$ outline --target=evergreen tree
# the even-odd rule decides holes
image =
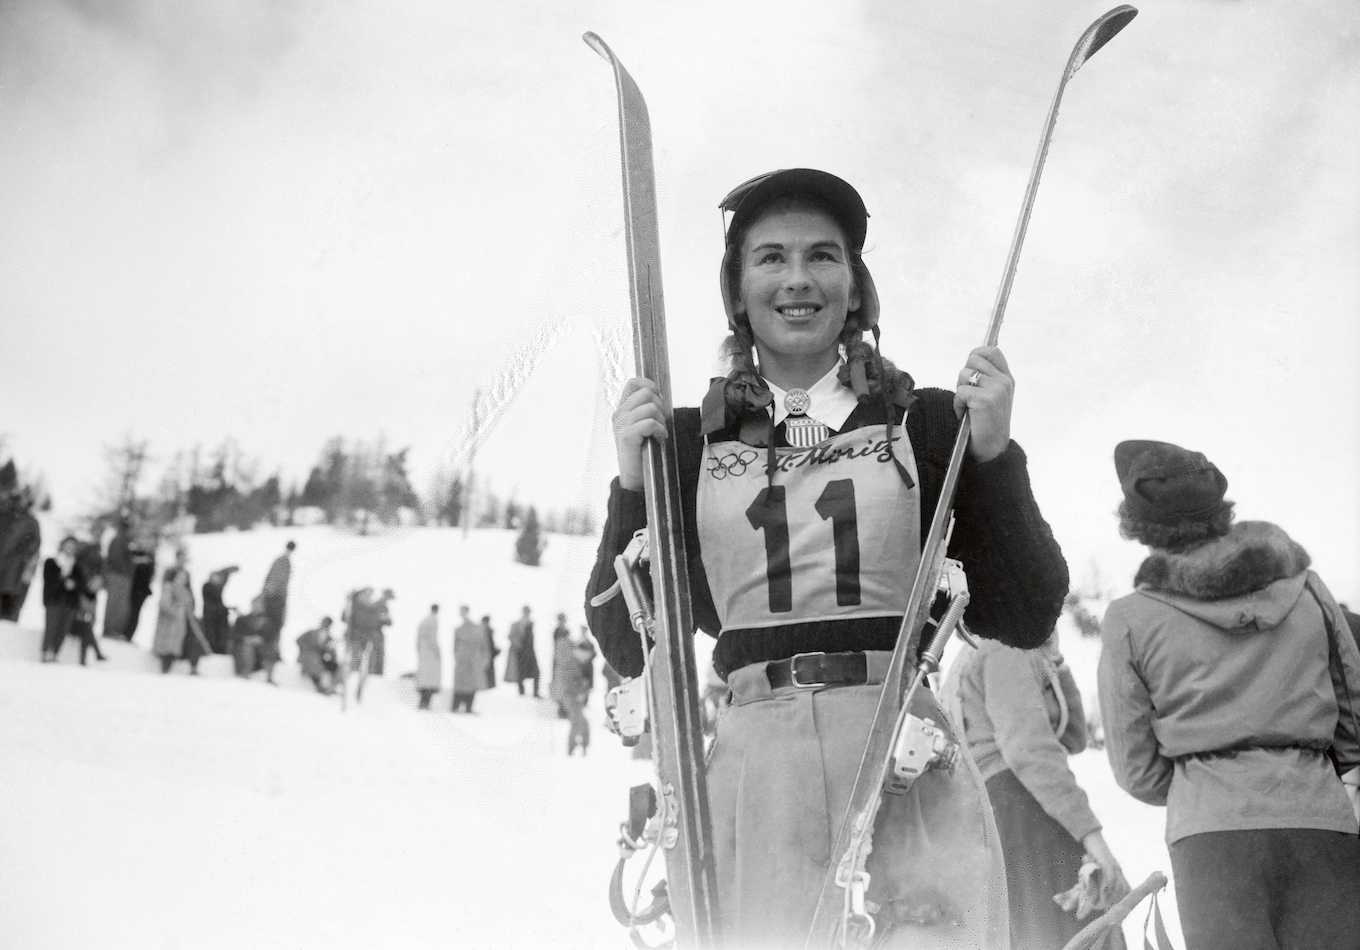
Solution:
[[[538,566],[546,543],[540,536],[540,529],[538,516],[535,508],[530,506],[523,520],[521,532],[517,539],[515,557],[516,561],[531,566]]]

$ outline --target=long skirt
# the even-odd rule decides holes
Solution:
[[[1261,829],[1201,833],[1175,841],[1169,849],[1186,950],[1301,950],[1360,947],[1360,839],[1355,834],[1309,829]]]
[[[105,584],[107,592],[102,636],[112,638],[121,639],[127,636],[131,613],[131,599],[132,577],[126,574],[110,573],[105,576]]]
[[[844,813],[890,654],[869,652],[869,684],[821,689],[771,688],[762,662],[741,668],[728,677],[733,703],[718,721],[708,780],[724,940],[729,948],[802,948],[831,855],[832,843]],[[935,769],[924,774],[906,795],[884,795],[867,868],[871,877],[868,899],[882,908],[877,918],[889,928],[883,947],[944,948],[995,950],[1009,946],[1004,864],[983,781],[965,747],[953,773]],[[917,709],[944,725],[947,717],[926,690]]]
[[[45,629],[42,649],[44,653],[54,653],[59,652],[66,637],[69,633],[76,614],[76,607],[59,603],[47,606],[45,617]]]
[[[1086,923],[1057,905],[1053,897],[1077,884],[1085,849],[1062,825],[1049,815],[1013,773],[1007,770],[986,780],[986,787],[995,817],[1005,859],[1013,950],[1056,950],[1066,944]]]

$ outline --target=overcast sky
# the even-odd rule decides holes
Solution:
[[[45,474],[61,513],[79,514],[101,481],[103,448],[128,434],[149,440],[156,456],[234,436],[247,454],[299,481],[331,434],[411,446],[418,489],[458,447],[475,388],[511,394],[477,463],[499,492],[552,507],[599,500],[614,466],[607,428],[611,355],[630,361],[614,94],[609,70],[578,38],[594,29],[621,55],[649,99],[656,141],[665,289],[677,403],[694,404],[713,373],[724,326],[716,278],[722,240],[717,202],[734,184],[774,167],[821,166],[857,184],[871,212],[867,259],[883,301],[883,349],[924,385],[947,385],[984,331],[1044,114],[1072,42],[1108,2],[841,3],[597,2],[338,4],[244,0],[171,5],[145,0],[19,0],[0,8],[0,432],[22,465]],[[1070,84],[1001,339],[1018,381],[1013,434],[1028,450],[1036,490],[1080,581],[1094,557],[1124,586],[1141,550],[1115,537],[1112,447],[1123,438],[1163,438],[1203,450],[1227,473],[1240,516],[1277,520],[1306,547],[1339,596],[1360,600],[1360,269],[1360,8],[1353,2],[1155,1]]]

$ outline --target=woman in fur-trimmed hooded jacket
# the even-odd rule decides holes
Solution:
[[[1135,592],[1110,604],[1103,622],[1099,683],[1109,756],[1118,784],[1140,801],[1168,807],[1166,831],[1187,949],[1360,947],[1360,845],[1356,820],[1337,774],[1360,763],[1360,654],[1336,602],[1310,566],[1309,556],[1281,528],[1266,522],[1232,523],[1232,502],[1223,499],[1228,481],[1203,455],[1159,442],[1124,442],[1115,450],[1115,464],[1125,496],[1119,511],[1121,534],[1152,549],[1135,577]]]

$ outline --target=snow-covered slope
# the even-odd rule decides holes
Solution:
[[[324,611],[335,613],[345,590],[360,584],[395,587],[397,619],[389,633],[389,677],[371,681],[363,702],[346,710],[299,681],[292,662],[280,668],[280,689],[233,678],[223,658],[206,660],[201,677],[163,675],[141,647],[106,643],[110,661],[80,669],[69,645],[59,665],[36,664],[39,614],[24,613],[25,629],[0,624],[0,946],[20,949],[131,948],[625,947],[628,939],[610,916],[604,895],[630,785],[646,780],[648,771],[602,729],[598,690],[587,713],[595,733],[587,759],[565,757],[565,726],[547,702],[523,698],[505,684],[478,696],[475,716],[450,715],[446,691],[430,712],[418,712],[410,682],[396,677],[413,664],[414,622],[432,599],[492,614],[501,642],[512,614],[526,601],[540,619],[539,652],[547,679],[549,621],[559,607],[580,623],[579,601],[594,542],[552,537],[543,568],[527,568],[510,562],[511,533],[429,529],[365,539],[316,527],[189,538],[196,578],[225,562],[242,565],[227,598],[242,605],[257,591],[269,562],[289,537],[299,542],[286,643]],[[1116,788],[1101,752],[1086,752],[1072,762],[1131,881],[1168,869],[1160,811],[1136,804]],[[1072,636],[1063,643],[1084,690],[1093,692],[1095,644]],[[145,608],[139,641],[150,642],[155,600]],[[441,631],[448,683],[448,625]]]

